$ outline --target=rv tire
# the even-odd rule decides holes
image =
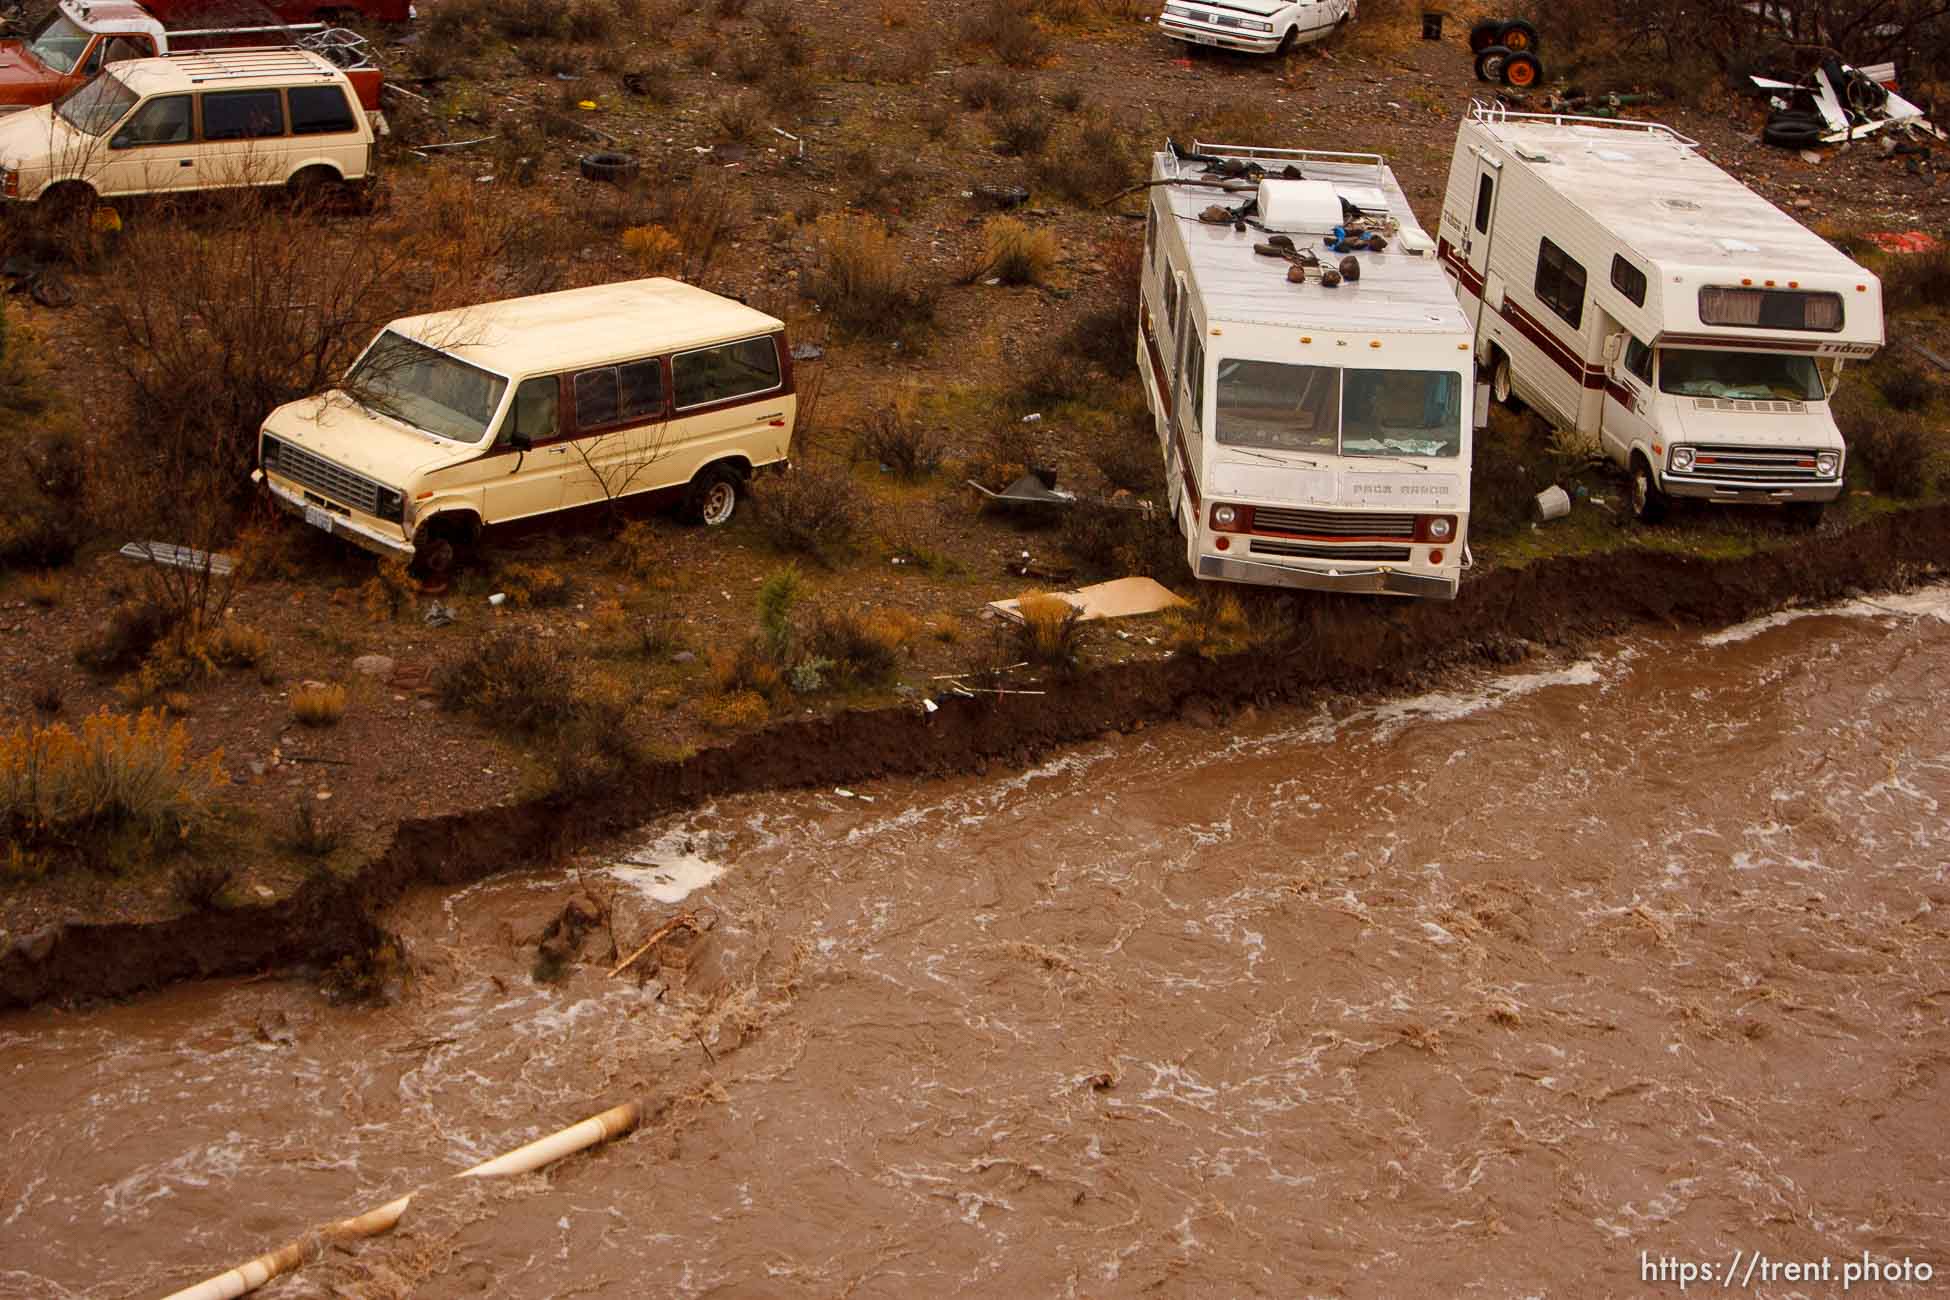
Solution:
[[[1474,64],[1475,77],[1481,82],[1496,83],[1501,81],[1505,64],[1511,53],[1508,48],[1501,45],[1491,45],[1477,53]]]
[[[1634,517],[1642,524],[1657,524],[1663,520],[1667,511],[1668,499],[1656,483],[1650,464],[1642,454],[1634,454],[1629,468],[1630,482],[1630,500]]]
[[[1490,366],[1490,379],[1492,395],[1498,403],[1514,411],[1522,409],[1522,401],[1514,392],[1510,361],[1508,355],[1500,350],[1495,350],[1492,355]]]

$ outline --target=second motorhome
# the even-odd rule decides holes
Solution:
[[[1608,457],[1628,474],[1633,511],[1642,521],[1657,521],[1672,498],[1785,505],[1808,525],[1843,491],[1845,447],[1827,402],[1846,360],[1872,357],[1884,341],[1880,285],[1874,276],[1699,154],[1696,143],[1659,124],[1508,113],[1478,105],[1459,130],[1439,228],[1440,252],[1474,332],[1476,353],[1499,401],[1525,400],[1557,424],[1596,437]]]
[[[1189,154],[1172,147],[1154,157],[1150,183],[1137,357],[1164,456],[1171,509],[1185,537],[1188,564],[1200,579],[1358,593],[1454,598],[1465,554],[1473,399],[1470,329],[1393,174],[1379,155],[1195,144]]]

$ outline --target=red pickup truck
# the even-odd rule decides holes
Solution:
[[[209,0],[151,0],[146,5],[129,0],[61,0],[25,40],[0,41],[0,114],[50,103],[97,75],[109,63],[199,49],[289,45],[323,29],[323,24],[298,21],[321,11],[354,9],[380,20],[405,19],[411,12],[410,0],[285,0],[269,8],[254,3],[213,6]],[[376,112],[381,78],[377,67],[346,69],[365,109]]]

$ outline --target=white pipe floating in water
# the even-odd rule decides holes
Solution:
[[[410,1193],[358,1216],[342,1220],[200,1283],[173,1293],[164,1300],[235,1300],[279,1276],[297,1270],[308,1258],[313,1237],[334,1240],[379,1236],[397,1225],[416,1193]],[[533,1172],[557,1160],[633,1131],[642,1116],[637,1103],[626,1103],[455,1175],[462,1178],[502,1177]]]

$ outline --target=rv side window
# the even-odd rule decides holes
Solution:
[[[1163,284],[1164,323],[1167,330],[1175,330],[1177,326],[1178,300],[1177,278],[1167,258],[1164,269]],[[1176,354],[1175,348],[1172,355]]]
[[[1186,424],[1191,430],[1202,429],[1204,355],[1201,341],[1193,322],[1187,322],[1188,341],[1186,351],[1186,391],[1190,407],[1186,414]]]
[[[1611,282],[1627,299],[1637,306],[1644,306],[1647,289],[1647,278],[1644,271],[1634,266],[1619,255],[1614,255],[1611,266]]]
[[[1629,372],[1648,384],[1652,383],[1652,350],[1634,336],[1628,340],[1624,355],[1625,366]]]
[[[1586,269],[1546,238],[1541,241],[1535,279],[1535,290],[1540,300],[1574,329],[1580,328],[1586,284]]]
[[[1155,258],[1157,223],[1157,212],[1155,204],[1147,204],[1144,253],[1145,259],[1145,266],[1147,270],[1152,266]]]
[[[1486,173],[1480,177],[1479,187],[1474,216],[1474,227],[1478,233],[1487,233],[1489,229],[1490,215],[1494,189],[1494,178],[1492,174]]]
[[[1706,287],[1699,290],[1699,313],[1703,325],[1741,326],[1765,329],[1835,332],[1842,328],[1844,315],[1841,296],[1835,293],[1755,288]]]

